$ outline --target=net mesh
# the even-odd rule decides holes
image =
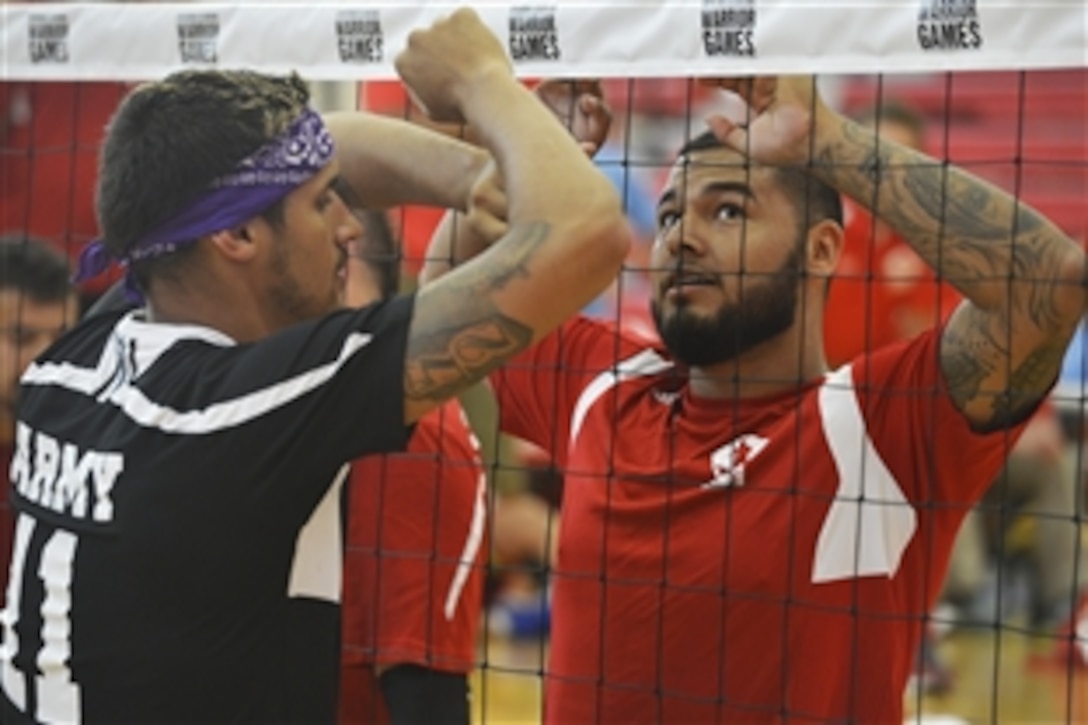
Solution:
[[[1079,721],[1087,716],[1088,608],[1082,601],[1084,456],[1085,350],[1080,336],[1069,352],[1058,384],[1006,468],[965,520],[939,592],[917,592],[935,604],[888,615],[909,618],[923,635],[904,697],[907,715],[920,721],[941,716],[964,721]],[[548,675],[552,568],[566,473],[553,452],[499,433],[493,400],[482,394],[464,401],[490,484],[481,498],[469,451],[456,449],[457,433],[438,433],[430,447],[409,454],[430,485],[410,501],[423,525],[410,545],[382,543],[400,519],[387,512],[404,501],[383,462],[372,473],[382,484],[373,505],[375,536],[350,546],[348,562],[368,571],[365,585],[346,575],[359,596],[381,596],[386,569],[408,562],[424,586],[427,616],[416,643],[383,640],[383,617],[395,618],[399,605],[387,603],[367,616],[365,637],[347,634],[344,644],[345,661],[415,662],[472,671],[474,721],[531,722],[540,720]],[[923,150],[941,163],[962,166],[1036,208],[1082,245],[1088,232],[1085,202],[1088,178],[1088,71],[1073,64],[1030,70],[995,61],[993,68],[961,70],[930,55],[913,73],[819,74],[820,89],[831,106]],[[0,229],[9,240],[42,239],[73,258],[97,232],[93,211],[93,184],[102,129],[137,72],[103,80],[111,65],[104,62],[95,80],[57,80],[57,75],[86,75],[44,63],[0,84],[3,207]],[[604,76],[604,94],[614,113],[612,131],[595,161],[620,192],[634,238],[630,257],[614,287],[584,311],[587,315],[649,339],[658,335],[650,314],[650,250],[656,236],[658,196],[681,146],[704,129],[704,117],[723,103],[721,94],[686,76],[629,78],[604,64],[567,61],[567,73]],[[951,312],[960,296],[947,282],[938,281],[910,248],[857,205],[846,203],[847,246],[831,287],[824,333],[830,363],[835,366],[937,324]],[[328,80],[314,83],[315,101],[324,110],[360,109],[424,122],[397,81],[378,77],[361,81]],[[413,286],[442,210],[413,207],[390,210],[406,288]],[[602,610],[595,626],[578,634],[596,658],[608,659],[604,642],[620,636],[640,642],[622,651],[657,659],[668,636],[664,615],[646,614],[646,631],[614,633]],[[795,612],[814,605],[791,597],[788,592],[771,607],[778,615],[752,624],[768,628],[765,645],[789,663],[797,642]],[[11,404],[25,304],[0,291],[5,405]],[[700,662],[658,662],[656,682],[605,681],[604,690],[628,688],[654,709],[677,681],[666,672],[722,665]],[[366,13],[343,21],[340,55],[377,53]],[[468,664],[437,632],[458,608],[467,609],[460,626],[479,627]],[[512,52],[547,53],[547,27],[508,21]],[[650,583],[618,579],[614,584],[657,588],[660,603],[682,594],[685,584],[667,569],[668,555]],[[670,526],[680,526],[683,502],[668,498],[656,529],[641,533],[668,551]],[[829,654],[825,666],[856,682],[857,652],[867,647],[860,635],[843,656]],[[745,19],[730,15],[718,40],[743,58]],[[930,45],[970,42],[970,22],[952,31],[917,28]],[[197,18],[187,51],[208,60],[206,39],[219,37]],[[449,510],[468,506],[453,552],[436,543],[449,539]],[[114,272],[79,289],[86,307],[118,277]],[[707,12],[742,12],[749,2],[702,3],[704,34]],[[47,34],[31,35],[28,52],[58,55]],[[468,494],[446,500],[442,483],[465,480]],[[816,715],[784,709],[776,712],[750,710],[752,717]],[[729,455],[743,459],[759,441],[742,441]],[[10,546],[10,508],[0,501],[6,545]],[[439,432],[459,425],[448,409],[438,419]],[[921,25],[927,4],[913,3],[908,16]],[[522,66],[522,76],[543,77],[548,66]],[[648,710],[649,719],[669,719],[667,710]],[[731,597],[727,575],[716,597]],[[586,666],[587,682],[599,676],[594,666]],[[751,651],[753,670],[765,652]],[[727,651],[732,643],[720,640],[712,649]],[[720,548],[722,531],[707,532]],[[617,509],[632,502],[609,498]]]

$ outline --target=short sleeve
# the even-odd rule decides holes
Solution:
[[[235,427],[238,444],[259,452],[269,450],[272,459],[289,460],[291,453],[317,467],[337,467],[363,454],[402,450],[410,432],[404,421],[403,367],[414,297],[408,296],[356,310],[346,310],[295,326],[256,343],[210,350],[204,341],[179,342],[140,378],[138,385],[160,407],[180,413],[173,425],[177,432],[214,436]]]
[[[535,444],[543,449],[559,463],[565,461],[572,417],[576,404],[584,389],[597,377],[613,373],[620,361],[652,345],[635,335],[617,330],[613,325],[577,316],[492,375],[491,381],[499,403],[501,428],[506,432]]]
[[[991,433],[976,433],[953,403],[941,370],[939,357],[940,331],[935,328],[912,341],[887,347],[859,360],[854,367],[854,380],[870,437],[875,447],[910,501],[916,505],[971,504],[978,500],[998,475],[1010,450],[1022,431],[1023,425]]]

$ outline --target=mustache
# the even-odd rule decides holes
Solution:
[[[678,267],[669,272],[665,277],[661,284],[663,290],[682,284],[700,284],[719,285],[724,275],[721,273],[708,271],[697,267]]]

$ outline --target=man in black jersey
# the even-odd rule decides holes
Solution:
[[[341,178],[371,207],[408,202],[468,208],[471,186],[489,162],[488,154],[398,121],[353,114],[323,120],[309,109],[302,80],[237,71],[185,71],[132,91],[116,113],[103,148],[98,194],[102,240],[83,254],[83,273],[92,274],[112,258],[127,266],[130,283],[147,301],[140,311],[94,314],[53,346],[24,374],[12,471],[12,497],[17,513],[7,606],[0,618],[0,683],[4,722],[331,721],[334,717],[341,555],[340,487],[348,461],[365,454],[400,449],[413,422],[548,332],[598,294],[620,268],[628,237],[616,194],[554,117],[513,78],[504,49],[472,11],[462,10],[411,36],[396,69],[436,121],[472,123],[498,166],[511,207],[511,231],[481,258],[416,295],[354,311],[339,309],[345,248],[360,234],[358,224],[334,189]]]

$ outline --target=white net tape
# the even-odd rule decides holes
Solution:
[[[508,47],[520,75],[626,77],[786,72],[802,69],[811,73],[900,72],[1081,67],[1087,63],[1088,13],[1082,0],[779,0],[655,0],[612,2],[565,2],[525,6],[502,2],[471,2]],[[4,78],[12,79],[129,80],[155,78],[185,66],[248,67],[274,73],[302,67],[311,80],[355,80],[393,76],[393,60],[413,29],[423,27],[453,8],[452,3],[140,3],[0,4]]]

